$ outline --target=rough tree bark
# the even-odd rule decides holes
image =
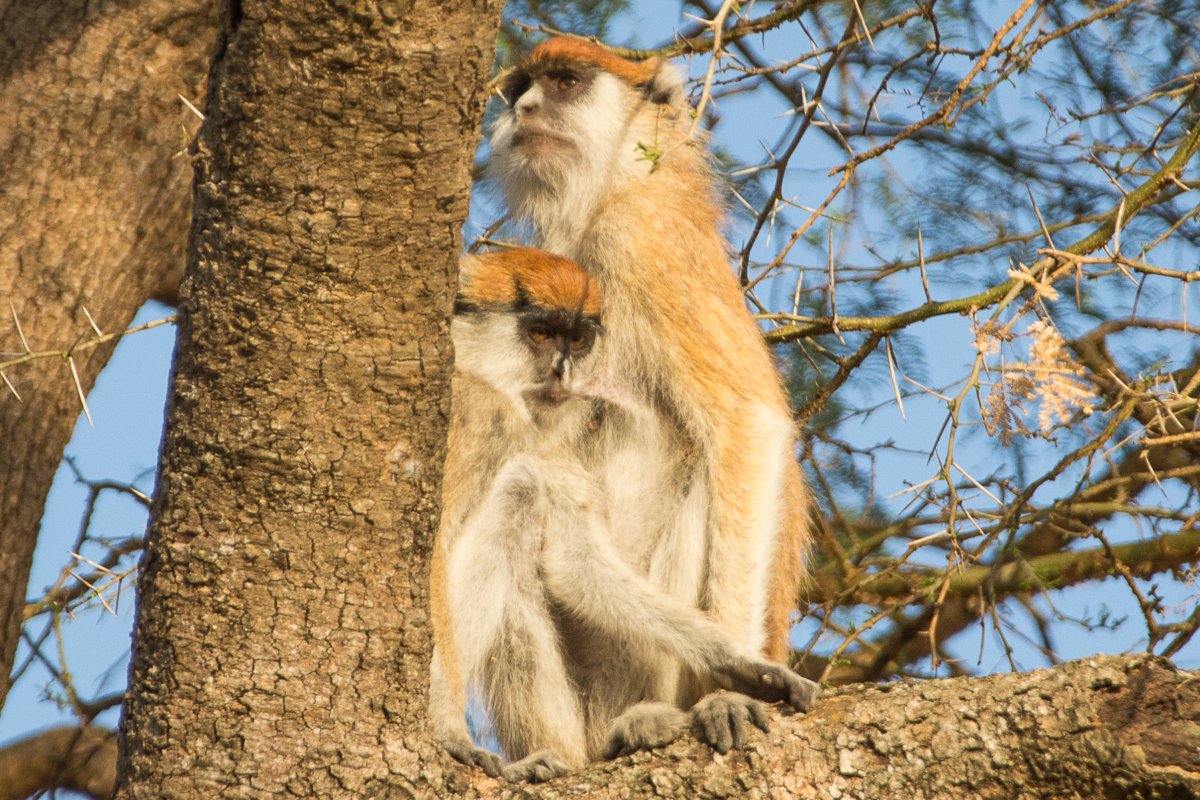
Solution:
[[[83,307],[107,333],[123,329],[146,299],[181,270],[190,210],[190,162],[174,155],[186,146],[185,128],[194,128],[196,120],[177,97],[198,98],[215,36],[217,11],[212,0],[145,0],[136,3],[63,0],[37,2],[0,1],[0,235],[0,352],[20,353],[24,349],[8,308],[11,301],[30,346],[36,350],[65,349],[90,331]],[[21,395],[21,402],[0,385],[0,638],[0,708],[8,692],[32,555],[47,493],[81,408],[70,372],[60,360],[44,360],[20,366],[9,376]],[[80,352],[74,359],[83,389],[88,390],[113,349],[110,345]]]
[[[142,577],[117,797],[126,798],[363,797],[413,793],[444,785],[447,762],[427,740],[425,692],[429,652],[426,565],[436,523],[451,361],[448,327],[470,179],[499,18],[499,0],[471,2],[282,2],[230,3],[199,143],[193,231],[180,305],[179,335],[159,484]]]
[[[1162,800],[1200,797],[1200,674],[1177,671],[1165,661],[1140,657],[1098,657],[1030,673],[837,688],[821,698],[813,714],[776,720],[772,732],[755,740],[747,750],[720,757],[690,738],[662,750],[607,764],[539,790],[518,790],[512,797],[569,798],[764,798],[805,797],[853,800],[970,798],[974,800]],[[477,781],[481,797],[490,791]]]

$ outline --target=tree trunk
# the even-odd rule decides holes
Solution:
[[[448,328],[475,150],[499,18],[499,2],[306,2],[231,3],[200,140],[192,238],[181,296],[179,334],[159,485],[143,569],[117,796],[125,798],[368,797],[440,787],[446,764],[425,731],[428,658],[427,561],[436,525],[452,359]]]
[[[215,35],[216,15],[212,1],[58,2],[0,2],[0,161],[0,352],[19,353],[24,349],[9,309],[10,302],[33,350],[65,350],[91,330],[84,307],[105,332],[122,330],[155,289],[181,270],[190,206],[190,159],[176,155],[186,147],[186,132],[198,122],[177,97],[198,98]],[[45,499],[81,408],[70,370],[59,358],[24,364],[6,373],[23,400],[0,384],[0,604],[0,708],[8,691],[32,556]],[[109,344],[73,356],[83,390],[88,390],[113,349]]]

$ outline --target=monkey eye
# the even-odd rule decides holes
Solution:
[[[568,72],[560,74],[556,77],[556,84],[558,89],[562,91],[567,91],[573,88],[579,84],[580,78],[573,73]]]
[[[554,334],[548,327],[541,325],[533,325],[527,329],[526,334],[530,341],[536,344],[544,344],[553,338]]]
[[[590,346],[592,337],[581,331],[575,331],[570,337],[569,343],[570,349],[574,352],[579,352],[586,349]]]

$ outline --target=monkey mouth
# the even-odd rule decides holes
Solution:
[[[571,141],[568,137],[545,128],[537,127],[522,127],[514,135],[512,140],[514,146],[526,146],[535,150],[551,149],[571,145]]]
[[[539,388],[528,393],[529,398],[540,404],[548,406],[557,406],[561,404],[571,396],[570,392],[557,383],[552,385]]]

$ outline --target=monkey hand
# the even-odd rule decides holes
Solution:
[[[462,763],[469,766],[482,768],[489,777],[500,778],[505,766],[502,758],[497,754],[482,748],[476,747],[470,741],[449,740],[441,742],[449,754]]]
[[[505,779],[511,782],[541,783],[569,773],[569,767],[552,750],[539,750],[518,761],[503,766],[502,774]]]
[[[754,659],[738,659],[730,665],[714,670],[714,677],[720,686],[766,702],[786,702],[796,710],[802,712],[810,711],[819,692],[819,685],[800,676],[782,664]]]

